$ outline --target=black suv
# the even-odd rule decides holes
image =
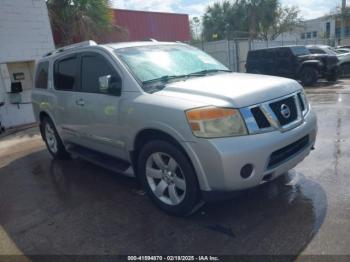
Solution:
[[[318,78],[325,78],[329,81],[336,81],[338,77],[338,65],[337,67],[338,60],[337,56],[334,56],[326,54],[311,54],[309,50],[304,46],[287,46],[285,47],[278,47],[263,49],[249,51],[246,66],[246,72],[251,73],[264,74],[292,78],[301,81],[303,85],[312,85],[317,82]]]

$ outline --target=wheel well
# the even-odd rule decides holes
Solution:
[[[39,123],[39,129],[42,136],[43,137],[44,137],[43,134],[42,121],[43,123],[44,118],[46,118],[46,117],[50,119],[51,119],[50,117],[46,112],[42,111],[41,113],[40,111],[39,118],[40,122]]]
[[[42,122],[45,117],[51,118],[50,117],[47,113],[43,111],[44,112],[40,112],[39,116],[40,124]]]
[[[300,73],[304,68],[308,68],[309,67],[314,69],[318,71],[319,72],[320,71],[317,65],[311,64],[307,64],[303,65],[300,69]]]
[[[137,134],[134,144],[133,150],[130,154],[133,166],[136,172],[137,166],[137,161],[141,148],[148,142],[154,140],[164,140],[170,142],[179,148],[186,156],[190,160],[187,154],[178,141],[175,139],[170,135],[162,131],[154,129],[146,129]]]
[[[347,62],[340,64],[340,68],[342,66],[350,66],[350,62]]]

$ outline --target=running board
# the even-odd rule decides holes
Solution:
[[[84,160],[92,163],[96,165],[100,166],[113,172],[120,173],[126,176],[131,177],[135,177],[134,172],[131,164],[127,162],[111,156],[86,148],[82,146],[71,144],[67,146],[66,150],[71,154],[73,158],[80,158]]]

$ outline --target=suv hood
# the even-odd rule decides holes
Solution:
[[[241,73],[222,73],[215,75],[195,78],[168,84],[163,90],[156,93],[157,94],[165,96],[170,96],[203,103],[207,105],[217,105],[214,101],[224,100],[236,108],[240,108],[249,106],[278,98],[302,89],[302,87],[294,80],[285,78],[262,75]]]

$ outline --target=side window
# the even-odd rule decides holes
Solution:
[[[274,50],[270,49],[272,50],[265,50],[262,54],[262,58],[266,60],[273,60],[274,58]]]
[[[309,49],[310,53],[315,54],[326,54],[326,52],[320,49],[317,49],[311,48]]]
[[[121,85],[121,78],[106,59],[102,56],[98,54],[89,54],[82,55],[81,64],[81,84],[82,92],[95,93],[106,93],[100,91],[100,78],[105,76],[110,77],[112,82],[115,84]]]
[[[54,77],[55,89],[59,90],[70,91],[74,90],[77,86],[77,64],[78,60],[76,56],[71,57],[61,60],[57,61],[55,64],[54,73]]]
[[[276,50],[276,55],[279,57],[277,58],[283,59],[281,58],[285,59],[290,57],[291,55],[291,53],[289,48],[281,48]]]
[[[249,54],[249,59],[256,60],[258,60],[260,58],[259,51],[250,51]]]
[[[35,83],[35,88],[46,89],[47,89],[48,83],[48,72],[49,62],[47,61],[45,62],[41,62],[37,65]]]

